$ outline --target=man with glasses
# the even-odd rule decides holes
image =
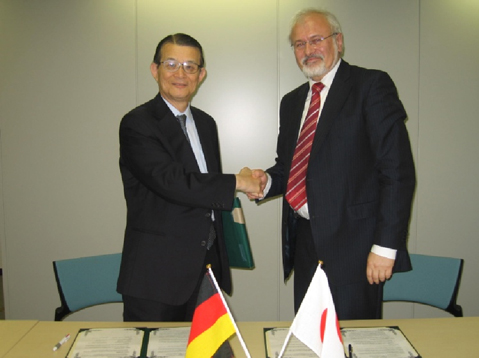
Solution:
[[[265,187],[265,198],[283,194],[283,225],[282,230],[284,275],[286,280],[294,268],[294,305],[297,312],[320,259],[328,278],[339,319],[369,319],[381,317],[383,283],[395,272],[411,270],[411,266],[406,246],[411,205],[415,184],[415,172],[409,140],[405,125],[406,113],[400,101],[394,84],[386,73],[353,66],[341,59],[343,51],[343,35],[338,20],[329,12],[308,9],[299,13],[294,19],[290,34],[290,40],[297,64],[309,81],[283,97],[280,108],[280,130],[278,138],[276,164],[265,172],[258,170],[254,171]]]
[[[120,167],[127,206],[127,218],[121,267],[117,288],[124,298],[124,321],[191,321],[197,298],[199,286],[206,270],[206,265],[210,263],[220,285],[225,292],[231,294],[231,278],[222,230],[221,210],[232,210],[233,201],[236,190],[260,195],[260,181],[251,176],[251,171],[245,168],[237,175],[221,173],[218,136],[215,122],[208,114],[190,105],[191,100],[206,74],[202,47],[194,38],[185,34],[174,34],[166,37],[158,44],[150,70],[159,87],[159,94],[152,100],[134,109],[123,117],[120,127]]]

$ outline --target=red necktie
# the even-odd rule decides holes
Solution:
[[[296,211],[307,202],[306,193],[306,175],[311,149],[313,143],[321,101],[320,96],[320,91],[325,87],[321,82],[313,84],[312,89],[312,96],[309,108],[297,142],[296,148],[293,157],[292,164],[286,190],[286,199],[292,208]]]

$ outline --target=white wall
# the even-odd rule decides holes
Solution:
[[[417,232],[417,252],[445,256],[460,257],[465,260],[463,278],[459,293],[458,301],[463,307],[466,316],[479,316],[479,289],[477,283],[479,272],[479,263],[477,259],[479,251],[479,167],[478,163],[479,145],[478,137],[479,129],[479,113],[477,109],[479,96],[479,2],[474,0],[449,1],[445,0],[422,0],[421,5],[420,59],[419,124],[418,171]],[[427,317],[431,310],[427,307],[417,306],[414,312],[415,317]]]
[[[479,128],[474,102],[479,96],[477,65],[479,59],[478,30],[479,10],[475,0],[398,0],[393,2],[378,0],[306,0],[291,2],[272,0],[193,1],[125,0],[34,1],[0,0],[0,185],[0,244],[3,263],[6,315],[9,319],[52,319],[54,310],[59,304],[52,268],[52,260],[121,251],[125,219],[125,208],[118,166],[118,124],[123,114],[154,96],[157,88],[148,70],[157,42],[169,33],[186,32],[198,39],[204,46],[208,75],[193,103],[215,117],[220,131],[223,164],[225,172],[237,172],[242,166],[263,167],[273,165],[277,131],[277,116],[280,97],[305,80],[294,61],[287,39],[290,18],[300,8],[319,5],[336,13],[343,26],[346,44],[345,60],[353,64],[386,70],[394,79],[409,115],[408,126],[418,171],[418,186],[411,225],[410,248],[413,252],[466,258],[466,264],[459,299],[467,315],[479,315],[479,291],[475,284],[479,263],[474,259],[479,246],[473,235],[478,232],[476,215],[479,205],[477,156],[479,149],[473,137]],[[228,300],[237,320],[272,320],[292,318],[292,282],[282,283],[279,199],[257,207],[241,195],[256,266],[254,271],[233,270],[234,295]],[[443,315],[437,311],[411,304],[386,304],[385,316],[411,317]],[[78,313],[70,319],[102,319],[121,320],[121,304],[114,304]]]

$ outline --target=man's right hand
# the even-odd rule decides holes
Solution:
[[[262,181],[260,176],[254,176],[252,170],[246,167],[236,174],[236,190],[243,192],[247,194],[248,198],[263,198],[263,193],[264,185],[262,185]]]
[[[247,193],[247,197],[251,200],[258,199],[260,199],[264,197],[264,190],[266,186],[268,181],[268,177],[265,172],[261,169],[253,169],[252,172],[252,176],[253,178],[257,178],[260,180],[261,192],[261,196],[256,195],[253,193]]]

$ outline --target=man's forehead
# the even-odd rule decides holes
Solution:
[[[322,15],[318,14],[311,14],[306,16],[293,27],[292,36],[303,36],[305,35],[310,36],[326,36],[328,31],[330,31],[331,27],[326,17]]]
[[[173,44],[175,43],[168,43],[162,46],[164,47],[161,49],[162,57],[166,58],[189,57],[189,59],[194,60],[199,60],[200,56],[200,52],[198,48],[192,46]]]

